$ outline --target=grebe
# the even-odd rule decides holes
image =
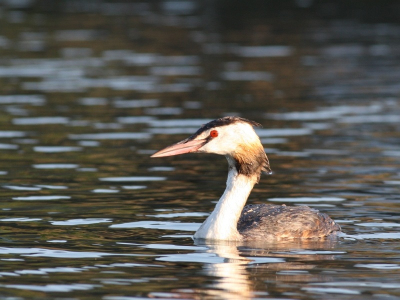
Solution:
[[[194,239],[229,240],[241,241],[258,240],[279,240],[305,238],[309,239],[321,238],[336,234],[341,228],[327,215],[306,206],[290,207],[283,205],[244,205],[254,185],[258,182],[262,171],[271,172],[269,161],[260,140],[252,126],[262,126],[255,122],[239,117],[223,117],[210,122],[204,125],[190,137],[154,153],[151,157],[163,157],[195,152],[200,153],[211,153],[223,155],[227,158],[229,169],[226,189],[210,216],[204,222],[194,235]]]

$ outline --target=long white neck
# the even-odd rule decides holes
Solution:
[[[241,240],[241,236],[237,230],[237,224],[243,208],[252,189],[257,180],[256,178],[249,177],[238,173],[236,168],[230,168],[227,181],[227,186],[224,193],[218,202],[214,210],[211,214],[196,232],[193,238],[200,239],[227,240]]]

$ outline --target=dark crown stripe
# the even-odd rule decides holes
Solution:
[[[233,116],[228,116],[226,117],[220,118],[203,125],[191,136],[184,141],[187,142],[194,139],[199,135],[205,131],[206,131],[212,128],[218,127],[225,126],[239,122],[244,122],[256,127],[261,127],[261,124],[258,123],[244,118]]]

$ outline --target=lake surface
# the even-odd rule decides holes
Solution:
[[[0,261],[0,299],[89,299],[122,300],[155,298],[167,299],[400,299],[400,30],[398,6],[351,5],[345,6],[326,1],[318,4],[300,0],[294,6],[254,1],[243,3],[180,1],[139,2],[67,1],[9,1],[0,3]],[[257,121],[264,126],[257,130],[270,160],[273,173],[263,175],[247,202],[310,206],[328,214],[342,226],[343,234],[338,240],[247,244],[223,243],[200,243],[192,240],[192,235],[212,210],[224,189],[227,167],[224,157],[197,154],[155,159],[148,157],[155,151],[187,137],[208,121],[226,115],[237,115]]]

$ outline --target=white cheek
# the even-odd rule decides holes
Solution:
[[[212,153],[216,153],[216,149],[217,150],[215,146],[212,142],[213,141],[209,142],[203,146],[199,149],[199,152]]]
[[[225,139],[219,138],[215,138],[209,142],[201,148],[199,150],[203,152],[212,153],[222,155],[226,155],[232,153],[234,150],[234,145],[230,142]]]

